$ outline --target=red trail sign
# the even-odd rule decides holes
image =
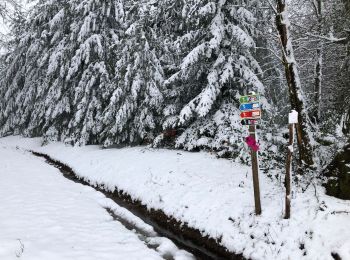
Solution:
[[[251,119],[260,118],[261,116],[261,111],[260,109],[258,110],[254,110],[242,112],[241,113],[240,115],[242,119],[246,119],[251,118]]]

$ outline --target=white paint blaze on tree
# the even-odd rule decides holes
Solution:
[[[289,96],[292,109],[296,110],[298,113],[298,134],[301,138],[298,138],[298,144],[300,159],[305,165],[309,166],[313,165],[313,160],[312,149],[310,141],[310,136],[309,119],[305,107],[305,101],[301,86],[297,64],[294,54],[290,32],[290,24],[288,16],[286,1],[284,0],[277,0],[277,5],[276,24],[279,34],[283,52],[283,60],[289,92]]]

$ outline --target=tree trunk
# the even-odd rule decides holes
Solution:
[[[349,107],[347,112],[345,112],[343,125],[343,129],[342,129],[344,134],[347,135],[349,135],[350,133],[350,105],[349,103]]]
[[[322,95],[321,97],[322,89],[322,76],[323,54],[323,42],[321,41],[320,45],[317,49],[316,53],[317,57],[317,60],[315,68],[315,90],[314,88],[315,97],[314,101],[315,103],[315,107],[313,115],[316,123],[320,122],[321,114],[321,105]],[[323,0],[317,0],[315,4],[315,11],[317,16],[318,28],[318,34],[323,36]]]
[[[317,60],[315,68],[315,88],[314,90],[315,96],[314,100],[315,106],[313,117],[314,117],[316,122],[319,122],[321,115],[321,101],[322,95],[321,97],[322,89],[322,76],[323,54],[323,43],[321,42],[316,52],[317,58]],[[323,14],[322,16],[323,8],[323,4],[322,0],[317,0],[315,5],[317,18],[318,20],[318,31],[319,35],[323,35]]]
[[[334,196],[342,199],[346,199],[350,200],[350,141],[335,157],[332,161],[324,171],[322,175],[328,178],[328,179],[325,185],[326,189],[328,195]]]
[[[315,108],[314,117],[316,122],[318,122],[320,121],[321,113],[321,101],[322,95],[321,97],[322,85],[322,69],[323,57],[323,53],[322,46],[317,49],[317,55],[318,59],[316,63],[315,72],[315,91],[314,89],[315,94],[315,98],[314,100],[315,104]]]
[[[313,165],[312,146],[311,148],[310,139],[308,125],[308,117],[304,108],[304,103],[300,80],[291,40],[290,33],[290,25],[286,9],[286,4],[285,0],[276,0],[277,4],[276,24],[279,34],[281,42],[283,53],[283,61],[285,69],[286,77],[288,85],[291,108],[298,112],[298,121],[300,132],[299,134],[301,137],[298,141],[299,154],[301,163],[308,167]]]

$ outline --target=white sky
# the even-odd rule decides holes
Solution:
[[[28,10],[38,2],[38,0],[32,1],[30,2],[32,3],[27,3],[28,0],[18,0],[19,4],[22,6],[23,10],[27,11]],[[5,34],[6,34],[10,31],[9,30],[8,26],[4,23],[3,19],[0,18],[0,33]]]

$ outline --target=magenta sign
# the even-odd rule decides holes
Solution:
[[[255,139],[256,138],[254,138],[250,136],[249,136],[247,137],[246,137],[245,141],[250,148],[254,151],[255,151],[255,152],[259,150],[259,146]]]

